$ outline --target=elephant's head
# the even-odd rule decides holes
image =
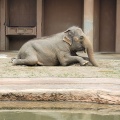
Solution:
[[[83,32],[81,28],[73,26],[74,27],[71,27],[64,32],[65,34],[64,38],[62,39],[69,44],[71,49],[71,50],[76,51],[83,51],[83,49],[86,53],[87,52],[90,62],[95,66],[98,66],[94,58],[93,46],[92,45],[90,41],[87,37]]]

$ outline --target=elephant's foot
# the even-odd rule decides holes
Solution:
[[[44,64],[39,61],[38,60],[37,65],[43,66]]]
[[[12,65],[16,65],[17,63],[17,58],[12,58],[11,61]]]
[[[84,62],[82,66],[92,66],[92,65],[89,61],[85,61],[87,62]]]
[[[11,58],[11,61],[10,61],[14,66],[16,59],[17,58]]]
[[[82,64],[82,66],[84,66],[88,65],[89,61],[84,61]]]

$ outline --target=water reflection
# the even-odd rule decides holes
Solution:
[[[120,115],[105,115],[91,114],[87,114],[87,110],[86,113],[82,113],[68,112],[61,112],[51,111],[53,112],[47,111],[40,111],[34,112],[36,111],[0,111],[0,120],[120,120]]]

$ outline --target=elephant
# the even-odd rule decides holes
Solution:
[[[90,41],[84,33],[81,28],[80,28],[76,26],[73,26],[64,31],[53,35],[39,38],[35,38],[31,40],[30,40],[24,44],[23,45],[20,49],[18,53],[17,58],[12,59],[13,66],[14,65],[21,65],[36,66],[34,65],[43,66],[58,66],[56,65],[66,66],[70,65],[74,63],[78,63],[82,66],[84,66],[88,64],[90,61],[93,66],[98,66],[97,62],[95,61],[94,56],[93,47]],[[82,51],[87,52],[88,57],[89,61],[84,59],[76,54],[77,51]]]

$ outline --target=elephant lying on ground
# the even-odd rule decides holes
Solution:
[[[83,51],[83,50],[87,52],[89,60],[92,64],[94,66],[98,66],[94,58],[93,48],[90,41],[88,39],[81,29],[81,28],[73,26],[73,27],[68,28],[66,31],[53,35],[48,37],[38,38],[31,40],[24,44],[19,51],[17,58],[16,58],[12,60],[14,66],[15,65],[29,65],[52,66],[59,65],[66,66],[74,63],[78,63],[79,62],[81,66],[88,64],[88,61],[84,59],[81,57],[77,56],[76,52],[79,51]]]

